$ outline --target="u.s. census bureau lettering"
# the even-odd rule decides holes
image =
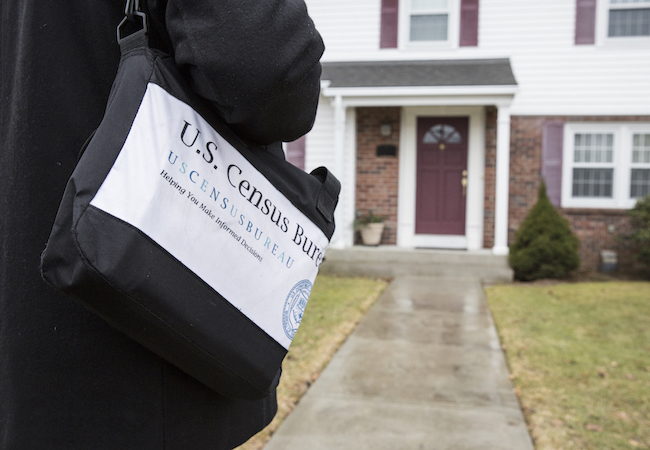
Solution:
[[[328,241],[322,231],[291,203],[235,149],[192,109],[154,84],[149,84],[142,103],[151,107],[140,108],[122,151],[91,204],[96,207],[138,228],[195,273],[284,347],[289,348],[293,334],[286,331],[294,326],[306,303],[308,292],[295,286],[311,286],[324,256]],[[297,300],[289,318],[285,306],[288,297]],[[169,134],[162,138],[154,129],[168,129]],[[159,227],[162,222],[173,222],[177,227]],[[165,111],[165,114],[151,114],[150,111]],[[183,241],[171,229],[184,235]]]

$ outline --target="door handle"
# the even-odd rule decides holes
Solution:
[[[462,172],[462,176],[461,183],[463,191],[462,195],[465,196],[466,196],[467,186],[468,182],[467,175],[467,170],[463,170]]]

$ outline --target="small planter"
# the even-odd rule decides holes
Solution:
[[[372,210],[368,210],[367,213],[362,215],[359,211],[356,211],[354,225],[354,229],[360,232],[361,240],[363,245],[372,246],[376,246],[380,243],[385,224],[386,216],[375,215]]]
[[[376,246],[380,244],[382,235],[384,229],[384,225],[383,221],[378,223],[369,223],[360,228],[360,232],[363,245],[372,246]]]

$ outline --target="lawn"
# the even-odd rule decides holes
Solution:
[[[597,283],[578,283],[493,286],[486,288],[486,295],[507,357],[513,383],[521,403],[537,449],[613,449],[650,448],[650,282],[601,282]]]
[[[318,377],[332,357],[359,322],[387,285],[387,281],[361,278],[334,277],[319,275],[315,283],[304,316],[283,364],[283,373],[278,389],[278,413],[270,425],[237,449],[240,450],[258,450],[263,448],[273,432],[291,411],[308,388]]]

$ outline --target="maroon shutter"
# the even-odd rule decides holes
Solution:
[[[479,0],[461,0],[460,32],[459,46],[478,46],[478,34],[479,12]]]
[[[575,33],[575,44],[594,44],[595,40],[596,1],[597,0],[576,0],[576,10]]]
[[[542,175],[546,183],[547,189],[547,193],[553,205],[559,207],[561,203],[562,168],[563,152],[563,139],[564,123],[560,121],[548,121],[544,123],[542,139]]]
[[[381,5],[381,18],[380,41],[380,48],[397,48],[398,34],[398,8],[399,0],[382,0]]]
[[[303,170],[305,169],[305,145],[306,137],[302,135],[302,137],[294,141],[285,143],[287,161],[299,168]]]

